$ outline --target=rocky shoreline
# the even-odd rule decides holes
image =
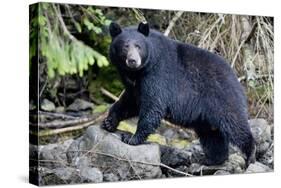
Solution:
[[[274,163],[273,152],[274,147],[273,138],[273,126],[268,124],[265,119],[251,119],[249,123],[257,144],[256,162],[246,167],[244,157],[237,148],[230,146],[230,153],[229,158],[224,164],[217,166],[206,166],[201,164],[204,159],[204,155],[198,139],[194,139],[188,146],[181,148],[169,145],[163,145],[155,143],[149,143],[137,146],[131,146],[123,143],[120,139],[121,131],[114,133],[109,133],[100,128],[99,125],[93,125],[88,128],[82,136],[76,139],[70,139],[63,142],[38,146],[30,145],[30,157],[34,159],[39,158],[39,163],[38,172],[40,185],[65,184],[86,183],[93,183],[148,179],[178,177],[184,177],[210,175],[220,175],[244,173],[273,172]],[[178,133],[169,133],[163,134],[166,139],[170,139],[177,134],[183,134],[181,131],[174,130]]]

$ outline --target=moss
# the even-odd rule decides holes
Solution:
[[[136,126],[133,126],[123,121],[119,123],[118,130],[129,132],[133,134],[136,132]]]
[[[93,114],[97,113],[101,113],[106,112],[109,107],[109,105],[101,104],[103,105],[99,105],[94,108],[93,113]]]
[[[148,137],[147,141],[150,142],[154,142],[162,145],[166,145],[167,144],[166,141],[165,137],[158,134],[152,134]],[[123,121],[122,123],[121,121],[118,127],[118,129],[124,131],[129,132],[133,134],[136,132],[136,126],[131,125],[128,123]]]
[[[188,140],[180,139],[173,139],[168,145],[179,148],[180,149],[187,147],[190,145],[190,142],[186,141]]]
[[[167,145],[166,138],[163,136],[159,134],[152,134],[148,137],[147,141],[152,142],[159,143],[157,144],[163,145]]]
[[[109,91],[116,96],[119,96],[122,91],[125,88],[120,80],[117,70],[111,65],[110,66],[100,69],[97,75],[96,74],[96,79],[90,80],[88,89],[90,94],[91,99],[100,103],[106,102],[110,102],[112,103],[113,101],[103,95],[100,90],[102,87]]]

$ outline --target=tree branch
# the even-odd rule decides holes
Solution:
[[[64,22],[60,11],[59,8],[57,8],[53,3],[52,5],[54,10],[57,15],[58,18],[64,33],[65,34],[66,34],[69,39],[73,41],[78,41],[69,31],[66,26]]]
[[[44,130],[37,132],[32,132],[30,133],[39,136],[37,137],[50,136],[63,133],[68,132],[79,130],[86,128],[89,126],[94,124],[102,120],[107,116],[107,112],[104,113],[98,117],[94,119],[92,117],[92,119],[88,121],[83,121],[85,122],[81,123],[82,121],[77,125],[69,127],[59,128],[61,129]],[[52,128],[55,128],[54,124]],[[67,122],[71,122],[71,121],[67,121]],[[74,122],[74,120],[72,121],[73,122]],[[62,123],[64,122],[59,122]],[[74,124],[69,124],[72,125]]]
[[[181,16],[184,12],[185,11],[178,11],[175,15],[170,22],[168,27],[167,28],[164,33],[165,36],[168,36],[170,32],[174,26],[176,22]]]

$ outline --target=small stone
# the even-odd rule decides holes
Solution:
[[[61,113],[65,112],[65,108],[62,106],[60,106],[55,109],[55,110],[57,113]]]
[[[94,105],[93,103],[86,101],[82,99],[76,99],[72,104],[68,106],[66,110],[68,111],[72,111],[77,112],[85,110],[93,109]]]
[[[272,142],[271,135],[271,127],[267,122],[265,119],[253,119],[248,121],[255,140],[256,141],[257,151],[257,155],[263,155],[267,150],[270,145],[271,144],[267,144]]]
[[[243,157],[237,153],[233,154],[230,155],[228,160],[233,164],[238,166],[242,169],[245,168],[246,163]]]
[[[176,134],[175,130],[171,129],[168,129],[164,131],[163,136],[167,138],[168,139],[173,139],[176,135]]]
[[[272,169],[265,165],[261,163],[257,162],[253,163],[255,164],[250,164],[246,171],[246,173],[256,173],[267,172],[271,172],[272,170]]]
[[[88,182],[99,183],[103,181],[103,176],[102,172],[98,169],[97,168],[93,168],[85,167],[87,168],[83,168],[80,172],[80,175],[82,179],[83,182]]]
[[[230,172],[223,170],[219,170],[215,172],[214,175],[227,175],[232,174]]]
[[[191,132],[186,131],[182,129],[179,129],[178,132],[179,138],[189,140],[191,140],[193,136]]]
[[[75,169],[69,167],[65,167],[63,168],[58,168],[54,169],[54,174],[58,177],[63,180],[70,180],[74,173],[75,173]]]
[[[51,112],[55,111],[56,108],[53,102],[52,102],[47,99],[43,99],[42,103],[41,104],[41,109],[45,111]]]
[[[116,175],[112,173],[107,173],[109,174],[104,174],[103,176],[103,180],[106,182],[114,182],[119,180],[119,179]]]
[[[274,150],[273,142],[265,154],[257,159],[258,161],[267,166],[271,168],[272,169],[273,169],[274,163],[274,158],[273,151],[274,153],[273,148]]]
[[[241,155],[241,153],[237,152],[239,153],[230,154],[228,160],[222,165],[225,167],[226,171],[230,172],[231,173],[243,173],[246,163],[244,159]]]

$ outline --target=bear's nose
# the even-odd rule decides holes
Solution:
[[[127,58],[127,62],[129,65],[133,65],[136,64],[136,60],[131,58],[129,58],[128,60]]]

